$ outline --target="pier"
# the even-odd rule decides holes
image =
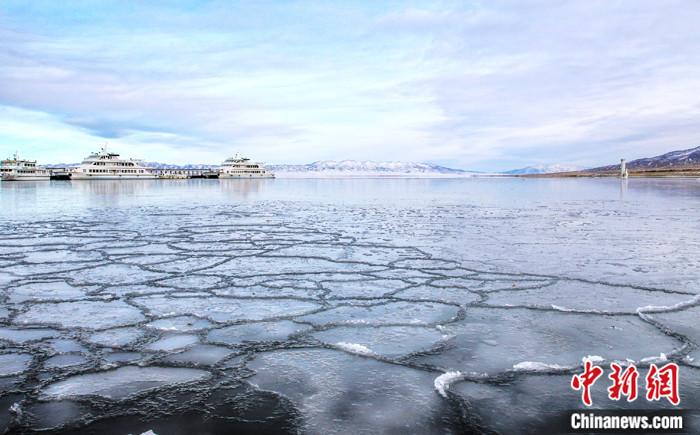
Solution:
[[[180,169],[150,168],[148,172],[155,175],[159,178],[168,178],[173,179],[184,178],[182,179],[191,178],[219,178],[219,172],[211,169]]]

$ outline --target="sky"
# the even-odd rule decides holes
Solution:
[[[104,145],[123,156],[168,163],[218,163],[237,152],[270,163],[307,163],[320,160],[422,161],[471,170],[496,171],[531,165],[562,163],[588,167],[700,146],[700,2],[694,0],[462,1],[220,1],[0,0],[0,158],[15,153],[45,163],[73,163]]]

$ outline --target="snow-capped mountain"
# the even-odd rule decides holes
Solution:
[[[314,162],[309,164],[287,165],[268,165],[269,169],[273,171],[280,177],[337,177],[360,176],[408,176],[431,177],[445,177],[470,176],[478,174],[477,172],[455,169],[427,163],[399,162],[383,162],[350,160],[336,161],[328,160]]]
[[[551,164],[549,165],[543,165],[529,166],[522,168],[506,171],[502,174],[513,175],[541,174],[578,171],[584,168],[575,165],[559,164]]]
[[[641,170],[666,169],[670,170],[688,168],[700,168],[700,147],[690,149],[674,151],[654,157],[638,159],[627,162],[627,168],[630,170]],[[605,171],[618,170],[621,165],[617,164],[591,169],[590,171],[600,172]]]
[[[51,163],[47,164],[41,164],[40,166],[48,168],[64,168],[68,169],[72,168],[76,168],[81,165],[79,164],[81,163]]]

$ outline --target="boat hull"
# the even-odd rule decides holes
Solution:
[[[275,178],[275,174],[256,175],[258,174],[220,174],[218,178],[223,179],[245,179],[258,178],[271,179]]]
[[[50,175],[21,175],[3,174],[0,178],[3,181],[46,181],[50,180]]]
[[[71,180],[134,180],[151,179],[155,179],[159,178],[155,175],[149,174],[138,175],[140,174],[127,175],[93,174],[73,173],[71,176]]]

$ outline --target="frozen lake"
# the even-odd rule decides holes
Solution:
[[[231,433],[235,431],[324,433],[539,433],[554,424],[569,410],[583,408],[579,393],[569,387],[572,374],[580,372],[583,357],[596,356],[607,370],[609,362],[633,360],[644,374],[649,363],[670,360],[680,364],[681,409],[700,409],[700,181],[693,179],[474,179],[328,179],[23,182],[0,184],[0,427],[26,433],[40,429],[94,433]],[[669,402],[613,402],[606,396],[607,379],[594,385],[593,408],[671,408]]]

